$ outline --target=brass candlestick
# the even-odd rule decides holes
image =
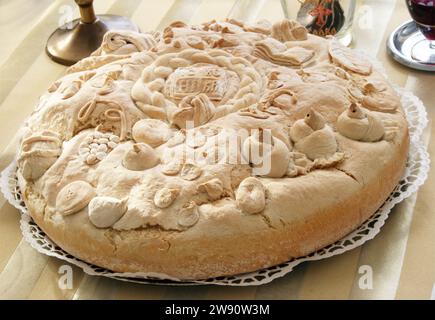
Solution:
[[[68,23],[54,31],[48,40],[46,47],[46,51],[49,57],[56,62],[66,65],[71,65],[84,58],[87,57],[101,45],[105,33],[110,30],[127,30],[138,31],[138,27],[125,17],[114,15],[100,15],[96,16],[93,7],[93,0],[75,0],[80,9],[81,18]],[[70,23],[73,28],[67,28]]]

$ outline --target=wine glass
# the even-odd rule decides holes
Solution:
[[[411,16],[418,28],[425,38],[416,43],[412,48],[411,53],[412,58],[422,63],[431,65],[435,64],[435,0],[406,0],[406,3]]]
[[[101,44],[105,33],[110,30],[127,30],[138,31],[137,26],[131,22],[128,18],[116,15],[95,15],[93,4],[93,0],[75,0],[80,10],[80,18],[66,24],[55,30],[48,40],[46,47],[46,51],[49,57],[56,62],[66,65],[71,65],[88,56],[98,48]]]

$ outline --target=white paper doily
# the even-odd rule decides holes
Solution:
[[[429,169],[430,159],[422,140],[421,135],[427,124],[427,114],[422,102],[410,92],[400,88],[395,88],[401,96],[402,104],[408,120],[411,144],[407,164],[404,176],[385,202],[368,220],[351,233],[342,239],[322,249],[307,256],[295,259],[282,264],[255,272],[233,276],[219,277],[200,281],[184,282],[161,274],[115,273],[109,270],[95,266],[78,259],[64,251],[51,241],[28,214],[17,184],[16,170],[17,166],[15,160],[1,173],[0,182],[0,188],[6,199],[22,213],[20,224],[24,239],[34,248],[41,253],[64,260],[81,268],[88,274],[103,276],[120,280],[140,283],[155,284],[186,285],[212,284],[217,285],[243,286],[264,284],[283,276],[292,271],[294,267],[303,262],[323,259],[343,253],[359,246],[376,236],[385,222],[393,206],[413,194],[426,180]]]

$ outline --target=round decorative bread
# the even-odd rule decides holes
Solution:
[[[395,187],[404,171],[409,146],[408,129],[399,98],[387,81],[364,56],[340,45],[334,38],[322,38],[308,34],[306,29],[294,21],[285,20],[274,24],[262,20],[252,25],[233,20],[189,26],[181,22],[174,22],[162,32],[138,33],[122,31],[107,33],[101,46],[96,52],[68,69],[66,75],[51,85],[24,126],[18,158],[19,184],[29,211],[35,221],[55,243],[71,254],[90,263],[119,272],[142,272],[163,274],[184,280],[239,274],[279,264],[311,253],[338,240],[356,228],[375,212]]]

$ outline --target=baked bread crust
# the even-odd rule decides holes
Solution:
[[[251,26],[231,20],[191,27],[179,22],[172,24],[161,34],[138,34],[121,32],[106,38],[101,48],[92,56],[71,67],[68,74],[50,88],[26,124],[19,154],[19,184],[31,216],[50,238],[69,253],[88,262],[119,272],[143,272],[164,274],[183,280],[199,279],[250,272],[306,255],[338,240],[359,226],[379,208],[400,180],[406,164],[409,144],[408,128],[399,99],[389,84],[364,58],[328,39],[311,36],[298,23],[286,21],[271,25],[263,21]],[[252,134],[243,137],[236,133],[241,158],[249,158],[245,152],[257,144],[271,146],[271,167],[265,172],[257,171],[253,161],[232,163],[200,162],[187,161],[181,147],[204,153],[211,150],[208,141],[226,134],[226,129],[249,129]],[[190,140],[183,136],[190,132],[204,134],[198,139]],[[169,161],[170,155],[182,158],[180,163]],[[194,128],[183,128],[186,120],[192,121]],[[264,139],[270,130],[271,143]]]

